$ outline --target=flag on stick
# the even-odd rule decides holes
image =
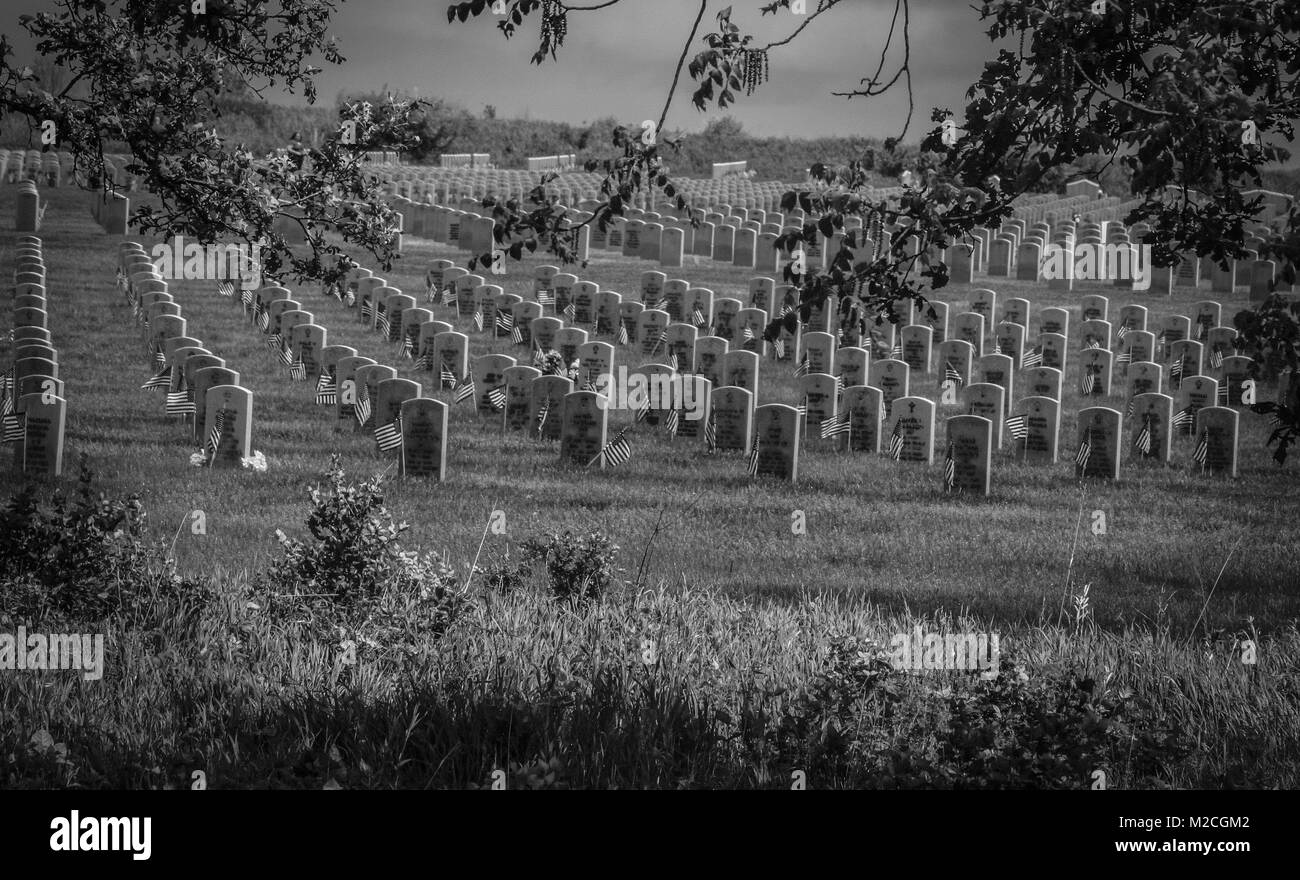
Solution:
[[[462,403],[475,397],[476,393],[475,385],[472,374],[466,374],[454,391],[454,403]],[[446,371],[444,367],[444,377]]]
[[[1085,396],[1094,394],[1096,387],[1096,379],[1093,373],[1085,371],[1081,378],[1081,382],[1080,393]]]
[[[359,424],[363,426],[370,420],[371,414],[371,404],[368,396],[357,400],[354,406],[354,414]]]
[[[1091,454],[1091,444],[1087,432],[1081,440],[1075,458],[1075,463],[1079,474],[1085,473]]]
[[[1208,431],[1203,429],[1193,453],[1192,457],[1194,462],[1201,464],[1204,469],[1208,455]]]
[[[899,461],[904,447],[904,439],[901,427],[901,418],[896,420],[894,426],[888,446],[887,453],[892,460]]]
[[[475,311],[473,317],[473,324],[476,332],[483,332],[484,326],[484,315],[481,308]]]
[[[401,421],[400,416],[391,422],[375,429],[375,438],[380,451],[387,452],[400,448],[403,444],[401,429]]]
[[[1151,418],[1149,415],[1143,420],[1143,425],[1134,442],[1134,449],[1139,452],[1142,456],[1147,456],[1151,455],[1152,441]]]
[[[808,374],[809,371],[808,355],[806,351],[801,357],[795,369],[794,373],[795,377],[800,377]]]
[[[1028,438],[1028,430],[1024,415],[1015,415],[1006,419],[1005,424],[1006,429],[1012,438],[1022,440]]]
[[[234,285],[229,280],[221,282],[218,286],[218,294],[224,297],[233,297],[234,291]]]
[[[705,426],[704,435],[707,452],[712,455],[717,450],[716,426],[716,422],[714,418],[710,417]]]
[[[196,415],[196,407],[194,401],[190,400],[188,392],[184,391],[167,392],[165,407],[166,414],[170,416]]]
[[[598,454],[588,463],[588,467],[598,462],[607,467],[615,467],[629,461],[631,456],[630,444],[625,436],[628,429],[624,428],[614,440],[606,444]]]
[[[955,484],[955,469],[954,446],[953,442],[949,441],[945,455],[944,468],[944,491],[949,492],[953,491]]]
[[[822,439],[827,439],[849,433],[851,424],[847,414],[839,414],[829,419],[823,420],[820,427],[820,435]]]
[[[753,439],[747,462],[747,474],[752,477],[757,476],[759,468],[759,442],[756,434]]]
[[[624,323],[620,322],[617,338],[617,342],[619,345],[626,346],[629,342],[629,338],[627,328]]]
[[[1042,352],[1041,347],[1035,347],[1031,350],[1024,353],[1022,360],[1022,369],[1029,369],[1038,367],[1042,365]]]
[[[494,410],[501,411],[505,409],[506,403],[506,396],[504,384],[493,387],[487,391],[487,400]]]
[[[214,454],[219,447],[223,435],[226,427],[226,410],[222,409],[217,412],[214,422],[209,431],[206,448],[210,456]]]
[[[141,390],[158,389],[168,389],[170,386],[170,367],[164,366],[158,373],[148,380],[141,386]]]
[[[334,379],[328,372],[323,370],[319,377],[316,389],[315,403],[318,405],[327,405],[332,406],[337,404],[337,394],[336,383]]]

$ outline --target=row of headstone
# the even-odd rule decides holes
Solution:
[[[152,377],[141,387],[165,393],[165,413],[185,426],[189,441],[200,448],[202,462],[212,467],[239,467],[252,456],[253,392],[241,386],[239,373],[228,367],[225,360],[216,356],[193,334],[179,304],[168,291],[168,285],[140,243],[127,240],[120,245],[117,272],[117,284],[141,328]]]
[[[13,468],[20,473],[53,476],[61,476],[66,425],[66,398],[63,379],[59,375],[59,356],[50,333],[49,308],[42,240],[34,235],[21,235],[16,243],[12,316],[12,363],[0,378],[0,441],[13,446]]]

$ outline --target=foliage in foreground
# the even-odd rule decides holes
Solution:
[[[882,648],[891,633],[989,631],[976,620],[891,618],[855,597],[736,598],[705,592],[631,591],[614,579],[617,548],[603,535],[554,534],[525,541],[517,564],[499,561],[475,570],[475,586],[459,585],[450,566],[400,549],[376,479],[350,485],[336,462],[323,489],[313,489],[307,539],[282,538],[286,555],[252,585],[227,584],[229,602],[205,604],[197,617],[184,613],[185,596],[149,593],[157,628],[144,632],[119,615],[107,619],[107,675],[96,683],[60,671],[0,676],[0,786],[183,788],[200,769],[213,787],[411,787],[484,788],[503,772],[507,788],[784,788],[800,777],[811,787],[898,789],[1088,788],[1100,770],[1115,787],[1300,785],[1300,680],[1295,676],[1300,640],[1294,630],[1260,641],[1258,666],[1244,665],[1237,640],[1179,640],[1160,628],[1107,633],[1084,622],[1004,633],[998,672],[900,672]]]

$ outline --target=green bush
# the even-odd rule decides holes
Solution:
[[[262,580],[272,606],[295,614],[305,610],[319,616],[317,623],[359,625],[368,631],[393,629],[436,636],[443,634],[463,609],[465,594],[458,586],[453,570],[440,557],[400,549],[399,537],[409,528],[405,522],[395,523],[385,507],[380,474],[356,485],[348,484],[337,455],[325,475],[329,486],[309,489],[313,508],[306,521],[311,540],[294,539],[276,529],[283,556],[274,562]]]
[[[115,615],[150,617],[161,612],[168,599],[177,599],[203,606],[216,595],[208,584],[178,577],[164,544],[147,542],[147,518],[137,494],[124,499],[110,498],[94,489],[94,477],[84,453],[79,460],[78,487],[73,498],[55,490],[48,505],[41,505],[35,485],[28,484],[9,500],[0,516],[0,614],[30,623],[55,620],[97,621]]]
[[[544,563],[549,579],[550,592],[558,600],[578,607],[600,599],[610,587],[615,572],[614,563],[618,548],[604,532],[595,531],[585,535],[575,535],[567,530],[562,533],[555,533],[542,537],[528,539],[522,543],[525,562]]]

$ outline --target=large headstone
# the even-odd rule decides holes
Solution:
[[[991,441],[996,449],[1003,446],[1003,424],[1008,412],[1008,404],[1006,391],[1002,386],[990,383],[973,383],[963,389],[962,395],[968,414],[987,419],[991,424]]]
[[[1130,460],[1140,459],[1169,463],[1171,456],[1173,430],[1171,426],[1174,400],[1161,392],[1139,393],[1132,398],[1129,425]]]
[[[850,426],[848,446],[851,451],[861,451],[877,453],[881,452],[881,429],[885,416],[883,393],[879,388],[858,385],[845,388],[840,405],[842,414],[847,415]]]
[[[749,451],[752,442],[754,417],[754,395],[747,390],[739,387],[726,386],[716,388],[712,391],[710,408],[715,427],[717,448]]]
[[[723,372],[726,385],[743,388],[751,392],[757,398],[759,387],[759,357],[755,352],[743,351],[728,351],[724,357],[723,366]]]
[[[66,402],[64,398],[43,392],[27,394],[19,398],[16,408],[24,414],[24,437],[17,450],[21,458],[17,463],[24,473],[39,474],[55,477],[62,475],[64,441],[66,417]]]
[[[1123,417],[1120,412],[1106,407],[1089,407],[1079,411],[1077,420],[1078,444],[1074,463],[1076,475],[1082,477],[1093,476],[1118,481],[1119,475]],[[1089,451],[1085,461],[1080,465],[1078,451],[1084,444],[1086,439]]]
[[[1060,400],[1042,396],[1030,396],[1023,399],[1020,404],[1026,432],[1020,447],[1022,460],[1032,463],[1053,463],[1057,462],[1061,412]]]
[[[220,423],[223,427],[219,441],[212,457],[212,467],[240,467],[243,458],[251,456],[252,452],[251,432],[253,395],[251,391],[234,385],[216,385],[207,390],[204,403],[205,423],[209,428]]]
[[[577,391],[566,395],[563,402],[560,455],[560,461],[585,466],[595,460],[599,466],[604,467],[604,460],[597,460],[607,441],[608,412],[606,408],[609,399],[594,392]]]
[[[869,386],[881,389],[887,414],[893,415],[893,402],[910,394],[910,370],[907,364],[900,360],[887,359],[871,363],[869,370]]]
[[[1080,352],[1080,385],[1079,392],[1084,396],[1109,396],[1112,392],[1113,352],[1103,348],[1087,348]]]
[[[449,406],[444,402],[428,398],[414,398],[403,401],[400,407],[402,438],[400,465],[402,474],[406,476],[428,476],[442,483],[446,478]]]
[[[800,420],[797,408],[782,404],[767,404],[756,409],[754,415],[755,441],[758,447],[757,464],[757,475],[774,477],[792,482],[797,481],[800,444]]]
[[[953,466],[953,491],[968,492],[983,495],[989,494],[991,481],[991,453],[992,449],[991,432],[994,425],[989,419],[974,415],[951,416],[947,421],[947,453],[951,455]]]
[[[898,460],[906,462],[921,462],[928,465],[933,463],[935,416],[935,403],[922,397],[905,396],[894,401],[890,414],[890,430],[888,444],[896,433],[901,437],[902,447]]]
[[[1233,478],[1237,477],[1237,468],[1239,425],[1239,415],[1236,410],[1226,407],[1211,406],[1200,410],[1197,415],[1197,443],[1205,443],[1203,469],[1207,473],[1222,474]]]
[[[568,378],[554,375],[546,375],[535,379],[530,386],[530,402],[528,430],[531,435],[550,440],[562,439],[562,412],[565,398],[573,391],[573,384]]]
[[[518,365],[509,367],[503,372],[506,402],[503,417],[504,430],[536,433],[536,426],[531,422],[533,390],[532,385],[533,381],[542,375],[540,370],[531,366]],[[557,409],[554,421],[559,422],[560,413]]]

